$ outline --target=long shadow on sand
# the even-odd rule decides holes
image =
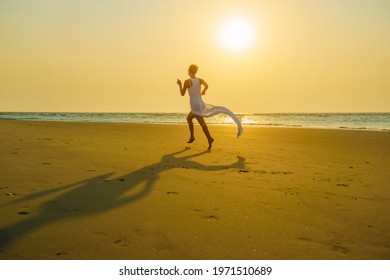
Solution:
[[[38,228],[66,219],[78,218],[83,216],[94,215],[120,207],[142,198],[146,196],[152,189],[159,178],[159,174],[171,169],[176,168],[196,169],[206,171],[214,171],[232,168],[245,169],[245,159],[241,157],[237,157],[237,161],[229,165],[219,165],[207,166],[188,159],[202,156],[210,151],[206,151],[179,157],[175,156],[191,149],[186,147],[182,150],[169,154],[163,156],[160,161],[120,177],[113,177],[114,173],[108,173],[71,184],[32,194],[17,200],[12,203],[18,204],[36,200],[43,201],[41,205],[38,213],[33,213],[31,217],[19,223],[0,229],[0,250],[7,254],[4,249],[15,240],[28,233]]]

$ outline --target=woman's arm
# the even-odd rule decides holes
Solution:
[[[205,95],[207,90],[209,86],[208,85],[203,79],[199,79],[200,83],[200,84],[204,86],[204,89],[202,91],[202,95]]]
[[[183,97],[184,96],[186,91],[189,86],[188,85],[188,81],[187,79],[184,83],[184,87],[182,84],[181,80],[179,79],[177,79],[177,83],[179,86],[180,93]]]

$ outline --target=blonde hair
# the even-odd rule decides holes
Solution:
[[[196,74],[198,70],[199,67],[195,64],[191,64],[189,67],[188,71],[194,74]]]

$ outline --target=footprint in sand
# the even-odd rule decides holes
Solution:
[[[152,230],[136,229],[135,231],[134,229],[134,234],[138,237],[144,240],[147,244],[151,246],[158,251],[169,251],[174,250],[174,247],[169,241],[165,234],[161,232]]]
[[[301,236],[296,239],[304,242],[315,243],[328,247],[330,250],[338,252],[344,254],[348,254],[350,251],[347,247],[343,246],[342,243],[336,240],[325,240],[327,241],[319,240],[313,240],[309,238]],[[340,234],[329,232],[330,235],[334,235],[337,236]]]
[[[178,195],[179,193],[180,192],[170,191],[168,192],[166,192],[166,194],[171,195]]]
[[[285,175],[294,174],[292,172],[280,171],[272,171],[269,173],[273,175],[277,175],[281,174]]]
[[[339,252],[343,254],[347,254],[351,251],[349,249],[339,244],[329,244],[329,245],[331,248],[331,250]]]
[[[122,239],[117,239],[113,241],[114,243],[115,244],[119,246],[126,247],[128,246],[128,243],[126,239],[124,238]]]
[[[219,220],[220,219],[216,216],[212,215],[205,215],[207,216],[203,216],[202,218],[210,220],[213,219]]]
[[[111,242],[118,246],[125,247],[127,247],[129,244],[127,239],[122,237],[119,237],[115,239],[112,238],[114,237],[110,237],[109,234],[108,234],[104,232],[94,232],[94,236],[97,238],[102,239],[106,241],[107,241],[107,238]]]
[[[199,217],[204,219],[211,220],[219,220],[220,218],[218,216],[211,214],[208,215],[203,213],[203,210],[199,209],[192,209],[193,212],[196,212]],[[218,211],[218,209],[216,208],[213,210]]]
[[[247,173],[250,171],[245,169],[241,169],[237,172],[242,173]]]

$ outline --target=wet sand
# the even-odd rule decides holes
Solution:
[[[196,141],[187,145],[189,134],[185,125],[155,125],[48,122],[0,121],[0,259],[272,259],[390,259],[390,132],[378,132],[316,129],[246,127],[244,135],[237,141],[235,126],[209,126],[215,140],[211,151],[207,150],[207,141],[199,126],[195,127]]]

